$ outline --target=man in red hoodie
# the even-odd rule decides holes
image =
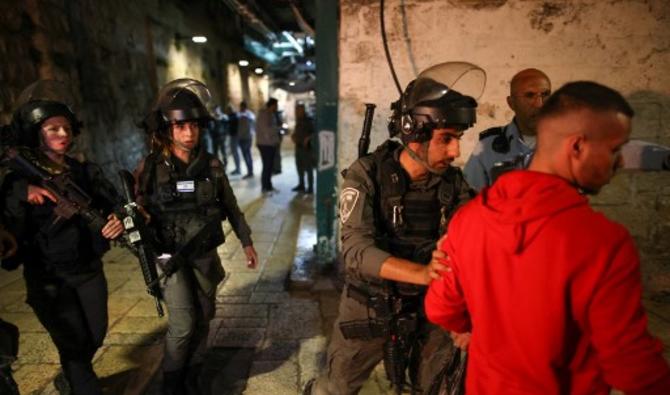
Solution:
[[[641,288],[638,253],[631,237],[625,228],[591,209],[584,193],[595,193],[608,182],[622,164],[620,149],[629,139],[633,110],[618,92],[593,82],[574,82],[561,87],[547,102],[539,115],[537,151],[528,170],[509,172],[455,214],[440,249],[448,255],[449,271],[442,272],[442,278],[432,282],[425,300],[427,319],[455,333],[471,332],[466,390],[469,395],[492,394],[608,394],[611,386],[629,394],[670,394],[670,370],[662,355],[662,344],[648,333],[646,316],[641,303]]]

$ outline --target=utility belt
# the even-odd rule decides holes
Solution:
[[[346,321],[339,324],[344,339],[354,339],[369,340],[377,338],[389,337],[394,335],[404,336],[418,330],[418,312],[421,304],[420,295],[395,295],[389,292],[379,292],[371,293],[348,282],[346,296],[367,307],[368,313],[368,319]],[[374,312],[374,317],[370,316],[370,311]]]

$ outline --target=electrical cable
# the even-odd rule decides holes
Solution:
[[[380,22],[381,30],[383,45],[387,61],[394,81],[398,91],[401,96],[403,92],[396,74],[394,68],[388,47],[385,29],[384,16],[384,0],[380,0]]]

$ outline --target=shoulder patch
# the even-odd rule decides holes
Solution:
[[[480,141],[489,137],[503,134],[505,130],[504,127],[494,127],[484,131],[479,134],[479,139]]]
[[[360,194],[360,192],[356,189],[351,187],[347,187],[341,192],[340,199],[340,217],[342,223],[346,223],[355,207]]]

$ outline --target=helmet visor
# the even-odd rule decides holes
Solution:
[[[202,82],[188,78],[182,78],[170,82],[163,87],[159,93],[154,108],[159,111],[170,121],[202,120],[213,117],[210,110],[213,108],[213,102],[209,90]]]
[[[38,80],[23,90],[16,102],[14,110],[15,111],[30,102],[39,101],[60,103],[69,108],[72,113],[76,113],[74,96],[68,85],[60,81],[48,80]]]

